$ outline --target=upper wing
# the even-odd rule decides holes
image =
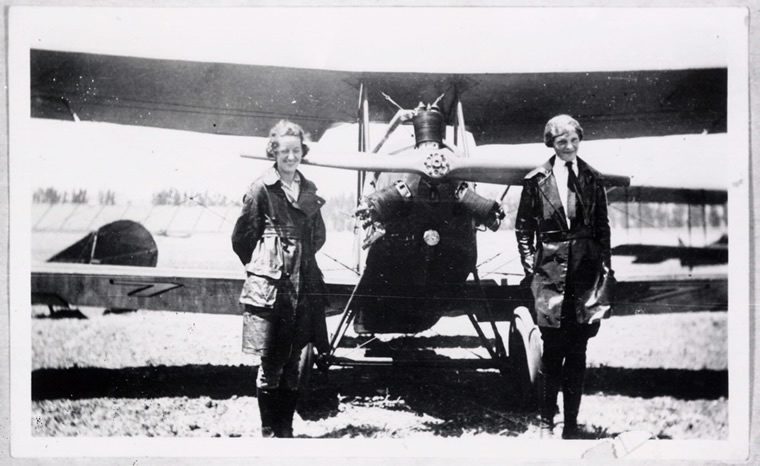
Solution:
[[[585,140],[580,145],[579,156],[612,180],[630,178],[630,187],[625,183],[609,183],[615,186],[608,193],[608,201],[613,202],[633,201],[638,202],[669,202],[691,204],[726,204],[730,177],[729,164],[720,162],[729,159],[730,141],[726,133],[716,134],[700,134],[629,138],[625,139]],[[550,157],[552,150],[541,144],[523,144],[519,145],[488,145],[475,147],[473,159],[478,156],[496,158],[504,167],[514,161],[521,167],[532,161],[534,166]],[[492,177],[500,176],[499,170],[492,170]],[[495,163],[489,165],[495,168]]]
[[[223,134],[263,136],[278,119],[287,118],[299,122],[316,140],[335,122],[356,122],[359,86],[364,85],[370,94],[370,120],[388,122],[397,109],[383,100],[382,91],[406,108],[414,108],[419,101],[431,102],[444,92],[443,110],[452,122],[457,97],[464,105],[468,127],[480,144],[512,144],[542,141],[540,131],[549,116],[570,111],[584,123],[587,139],[600,139],[726,131],[727,99],[727,72],[726,68],[582,73],[441,73],[357,72],[169,60],[41,50],[31,50],[31,117],[70,120],[85,120]]]

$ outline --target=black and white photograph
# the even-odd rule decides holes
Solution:
[[[427,6],[269,6],[239,7],[10,6],[7,11],[10,424],[10,455],[15,459],[150,458],[290,460],[348,458],[425,461],[437,458],[492,464],[523,461],[609,460],[731,462],[750,455],[751,375],[749,69],[749,9],[738,7],[703,8]]]

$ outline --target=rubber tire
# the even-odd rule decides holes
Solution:
[[[316,357],[314,347],[312,343],[308,343],[301,351],[299,363],[298,389],[299,395],[298,409],[304,406],[308,399],[310,382]]]
[[[522,407],[529,408],[537,406],[540,381],[542,348],[542,342],[539,328],[535,324],[527,308],[521,306],[514,310],[513,320],[508,337],[508,354],[512,369],[512,377],[519,403]]]

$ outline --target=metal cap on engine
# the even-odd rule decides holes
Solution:
[[[424,232],[423,237],[423,241],[429,246],[436,246],[440,241],[440,234],[435,230],[431,229]]]
[[[422,108],[418,108],[413,118],[413,124],[415,132],[416,144],[417,147],[426,142],[434,142],[442,145],[445,126],[444,117],[437,106],[433,106],[428,109]]]

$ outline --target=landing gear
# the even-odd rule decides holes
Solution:
[[[309,386],[313,368],[316,357],[314,347],[312,343],[308,343],[301,351],[299,366],[298,388],[299,396],[299,409],[307,402],[309,393]]]
[[[507,392],[514,401],[514,405],[527,409],[532,409],[536,407],[540,390],[540,382],[542,351],[542,343],[540,332],[527,308],[522,305],[514,310],[510,320],[491,321],[494,333],[493,348],[472,317],[471,319],[485,347],[490,352],[493,367],[497,368],[506,383]]]
[[[508,336],[508,353],[511,369],[511,378],[521,406],[528,407],[534,407],[538,400],[542,350],[542,342],[539,329],[535,324],[527,308],[521,306],[515,309]]]

